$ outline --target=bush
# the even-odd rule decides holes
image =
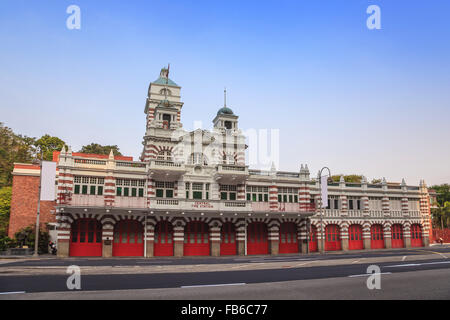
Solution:
[[[20,247],[27,246],[33,249],[35,244],[35,227],[30,226],[20,230],[20,231],[15,234],[15,238],[17,243]],[[39,230],[39,245],[38,250],[39,254],[48,253],[49,237],[49,233],[46,231]]]
[[[16,246],[16,244],[15,240],[10,238],[6,236],[0,235],[0,251],[5,251],[10,248]]]

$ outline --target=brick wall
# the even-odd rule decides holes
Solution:
[[[14,234],[23,228],[31,225],[35,226],[36,219],[39,183],[39,176],[35,176],[15,175],[13,178],[13,183],[10,218],[8,234],[9,237],[14,237]],[[40,222],[41,229],[45,226],[45,223],[52,222],[56,222],[55,215],[51,214],[50,210],[54,210],[55,202],[53,201],[41,201]]]

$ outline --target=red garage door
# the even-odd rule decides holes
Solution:
[[[185,228],[184,251],[184,256],[193,256],[210,255],[209,236],[209,229],[207,224],[203,222],[198,221],[194,221],[188,223]]]
[[[223,255],[235,255],[237,254],[236,241],[236,232],[234,224],[230,222],[226,223],[224,223],[221,229],[221,237],[220,254]]]
[[[318,250],[317,230],[317,229],[315,226],[311,225],[310,235],[309,244],[309,251],[312,252],[317,252]]]
[[[138,221],[134,220],[122,220],[115,225],[114,232],[113,256],[143,256],[144,251],[143,236],[143,228],[142,224]]]
[[[71,232],[70,245],[69,252],[70,256],[102,256],[102,226],[98,220],[92,219],[79,219],[72,224]]]
[[[375,224],[371,226],[371,249],[380,249],[385,248],[384,237],[383,229],[382,225],[378,224]]]
[[[280,227],[279,244],[279,253],[298,253],[298,250],[297,227],[295,223],[282,223]]]
[[[411,227],[411,246],[414,247],[422,247],[423,245],[422,229],[421,229],[420,225],[416,224],[413,224]]]
[[[363,233],[362,226],[360,225],[351,225],[349,228],[349,250],[361,250],[364,248],[363,239],[362,237]]]
[[[248,225],[247,236],[247,255],[264,254],[268,254],[268,236],[267,227],[265,223],[259,222],[253,222]]]
[[[341,248],[340,229],[338,225],[327,225],[325,229],[325,250],[328,251],[334,251],[341,250]]]
[[[403,229],[402,225],[398,224],[395,224],[391,226],[392,232],[392,248],[402,248],[404,247],[403,234]]]
[[[173,231],[173,227],[171,223],[167,221],[161,221],[155,226],[154,243],[154,256],[174,256]]]

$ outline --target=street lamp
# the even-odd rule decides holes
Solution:
[[[37,158],[33,160],[33,164],[35,164],[39,165],[40,170],[38,198],[37,213],[36,219],[35,236],[35,245],[33,257],[37,257],[39,256],[38,252],[39,234],[39,228],[40,208],[41,189],[42,175],[42,151],[40,147],[37,147],[37,153],[40,154],[40,158],[41,159]]]
[[[319,182],[319,191],[321,195],[320,199],[321,199],[319,207],[319,212],[321,224],[321,252],[323,255],[324,251],[324,235],[323,216],[322,205],[323,201],[322,196],[321,185],[322,171],[327,168],[329,175],[328,181],[332,181],[330,168],[326,167],[323,167],[319,172],[319,178],[318,176]]]

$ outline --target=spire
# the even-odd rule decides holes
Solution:
[[[109,158],[110,160],[114,160],[114,156],[113,149],[110,150]]]
[[[61,150],[60,155],[65,155],[66,153],[66,149],[65,145],[64,145]]]
[[[67,154],[68,156],[72,156],[72,150],[70,146],[68,146],[67,149]]]

